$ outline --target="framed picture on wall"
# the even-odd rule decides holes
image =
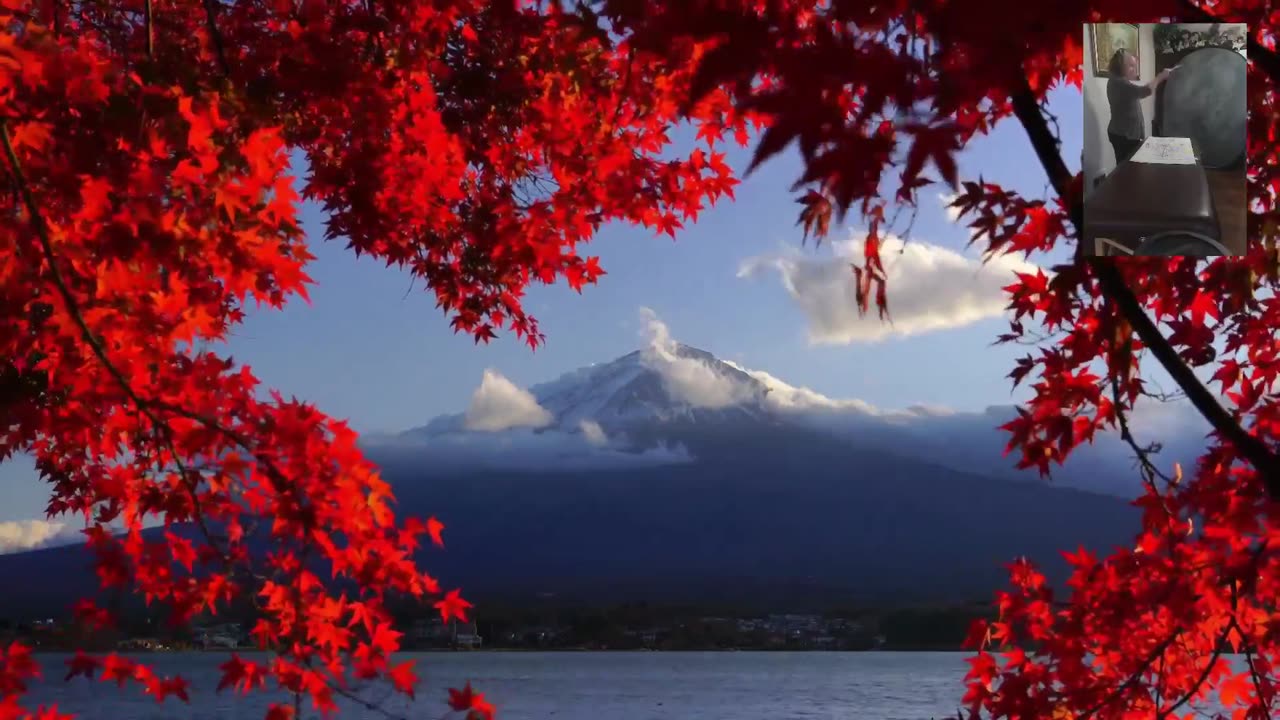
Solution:
[[[1141,55],[1139,48],[1139,28],[1137,24],[1123,23],[1095,23],[1089,25],[1093,51],[1094,73],[1095,77],[1106,78],[1110,77],[1109,64],[1114,53],[1121,48],[1130,51],[1138,61],[1140,69]]]

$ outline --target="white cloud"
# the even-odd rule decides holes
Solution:
[[[452,432],[424,437],[412,435],[381,439],[366,446],[379,462],[409,459],[420,471],[440,474],[497,470],[528,472],[545,472],[624,469],[685,463],[693,460],[683,447],[664,447],[635,452],[597,444],[589,431],[572,433],[556,430],[510,429],[481,435],[465,432]]]
[[[46,547],[69,544],[84,541],[84,537],[79,528],[69,526],[63,522],[52,520],[33,519],[29,520],[0,522],[0,554],[16,553]]]
[[[833,245],[834,257],[820,258],[810,255],[792,254],[749,258],[740,265],[738,276],[745,279],[769,271],[778,271],[785,289],[806,315],[811,343],[839,345],[878,341],[891,337],[904,337],[961,327],[1003,314],[1007,301],[1002,289],[1014,280],[1013,272],[1034,272],[1037,266],[1013,256],[999,256],[985,263],[947,248],[919,241],[905,243],[894,235],[882,239],[880,251],[886,270],[891,323],[880,320],[874,311],[862,316],[857,310],[855,280],[849,264],[863,262],[864,232]]]
[[[731,361],[724,362],[752,377],[764,385],[769,390],[764,400],[769,407],[782,412],[795,411],[822,410],[850,411],[870,415],[880,415],[880,410],[871,404],[859,399],[837,399],[829,397],[807,387],[793,386],[764,371],[750,369]]]
[[[701,359],[680,354],[678,344],[672,338],[668,328],[650,308],[642,307],[640,311],[647,342],[641,356],[645,365],[660,376],[665,388],[672,398],[685,402],[694,407],[716,409],[738,404],[750,399],[753,395],[752,389],[718,372]]]
[[[579,427],[583,436],[589,444],[597,447],[601,447],[608,444],[608,439],[604,431],[597,421],[587,419],[580,422]]]
[[[495,370],[485,370],[481,383],[473,395],[464,420],[466,429],[487,432],[497,432],[515,428],[538,428],[547,426],[553,419],[552,415],[538,403],[532,394],[518,387]]]
[[[960,211],[956,208],[950,206],[959,196],[955,194],[939,194],[938,197],[948,221],[954,223],[958,221],[960,217]]]
[[[976,236],[979,231],[975,228],[969,227],[969,220],[961,221],[961,213],[959,209],[950,205],[959,197],[957,194],[943,193],[937,196],[940,204],[948,222],[954,224],[958,224],[967,228],[971,240],[977,240]]]

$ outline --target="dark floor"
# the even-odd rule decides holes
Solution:
[[[1247,244],[1247,196],[1245,175],[1243,171],[1206,170],[1211,193],[1221,229],[1221,240],[1232,255],[1245,255]]]

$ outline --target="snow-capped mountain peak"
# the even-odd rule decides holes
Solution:
[[[925,404],[896,410],[883,410],[861,400],[835,398],[720,358],[704,350],[672,341],[659,334],[643,347],[613,360],[576,369],[553,380],[522,389],[495,371],[486,371],[465,412],[438,417],[423,426],[386,438],[366,438],[366,442],[439,471],[490,468],[557,471],[567,468],[611,468],[684,463],[735,454],[742,448],[778,437],[814,433],[860,447],[904,457],[927,456],[946,466],[989,475],[1022,477],[1003,453],[1008,438],[999,428],[1014,414],[1013,408],[995,405],[982,412],[958,412]],[[1119,456],[1127,462],[1127,445],[1100,437],[1091,449],[1075,453],[1083,485],[1111,475],[1102,469]],[[1201,441],[1202,431],[1194,426],[1189,447]],[[1166,446],[1175,447],[1186,433],[1169,431],[1175,435]]]
[[[705,350],[676,342],[655,343],[605,363],[597,363],[567,372],[556,379],[522,390],[497,373],[487,371],[466,413],[441,416],[406,433],[411,436],[430,437],[469,431],[493,432],[519,429],[536,432],[553,429],[595,438],[624,436],[639,428],[673,422],[705,423],[728,420],[767,419],[777,407],[807,394],[822,397],[812,391],[789,386],[766,373],[756,373],[720,359]]]
[[[568,373],[553,381],[533,386],[529,391],[540,405],[555,417],[554,424],[561,427],[578,427],[583,421],[591,421],[612,432],[637,423],[698,417],[713,413],[754,414],[762,411],[769,388],[755,377],[703,350],[683,344],[672,343],[668,345],[654,345],[628,354],[608,363],[591,365]]]

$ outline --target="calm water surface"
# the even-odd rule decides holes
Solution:
[[[383,686],[371,686],[360,694],[403,717],[436,719],[447,712],[447,688],[470,681],[497,706],[499,720],[667,720],[693,718],[700,720],[813,720],[871,718],[887,720],[920,720],[954,714],[963,693],[964,653],[782,653],[720,652],[514,653],[419,653],[420,688],[417,703],[391,696]],[[43,654],[38,657],[49,680],[31,687],[30,701],[57,702],[60,708],[91,720],[261,720],[269,698],[260,692],[245,696],[214,692],[220,676],[217,666],[228,658],[222,653],[164,654],[140,656],[162,673],[180,673],[192,683],[191,705],[171,699],[160,705],[133,686],[118,690],[114,684],[80,678],[63,683],[65,655]],[[373,720],[384,715],[345,704],[339,720]],[[304,718],[319,717],[305,705]]]

